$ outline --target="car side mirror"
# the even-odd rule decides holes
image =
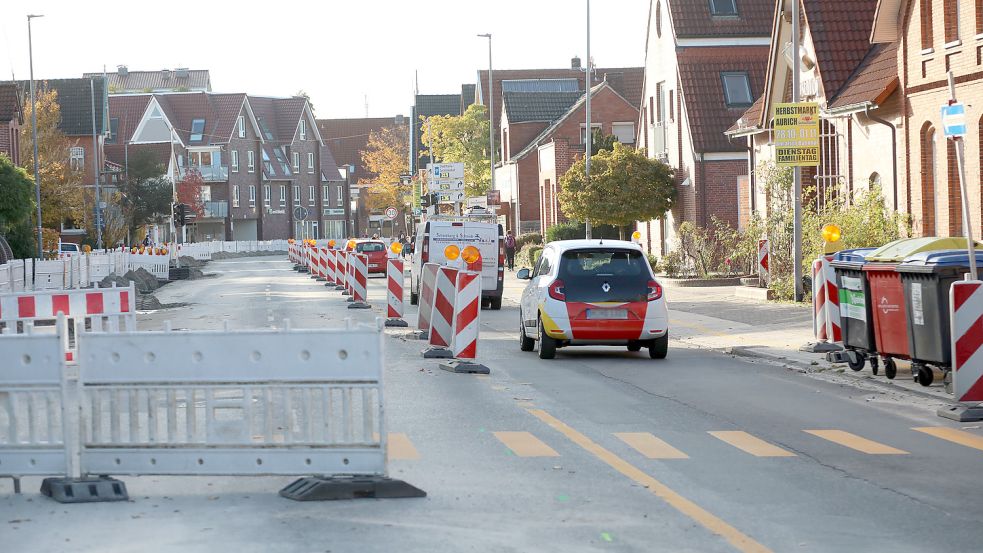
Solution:
[[[517,275],[516,275],[518,279],[523,280],[530,280],[531,278],[531,273],[529,269],[527,268],[523,268],[518,271]]]

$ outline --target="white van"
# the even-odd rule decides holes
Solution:
[[[497,310],[501,308],[502,301],[504,270],[504,235],[502,226],[495,222],[493,216],[481,216],[434,217],[419,225],[414,243],[410,300],[412,306],[418,303],[420,288],[420,279],[423,264],[428,263],[448,264],[443,250],[452,243],[462,249],[470,245],[476,246],[479,250],[482,260],[482,306]]]

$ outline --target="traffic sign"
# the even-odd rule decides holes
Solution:
[[[819,166],[819,149],[820,129],[819,106],[814,102],[801,102],[799,103],[784,103],[776,104],[774,110],[774,138],[776,154],[776,164],[783,167],[806,166]]]
[[[452,192],[440,193],[439,196],[438,203],[452,203],[463,202],[465,199],[465,195],[463,191],[450,191]]]
[[[433,180],[452,179],[465,179],[465,170],[463,162],[456,162],[454,163],[446,163],[428,164],[427,167]]]
[[[464,190],[464,179],[453,179],[451,180],[442,180],[436,181],[435,185],[432,190],[440,192]]]
[[[487,208],[487,197],[482,196],[480,197],[468,197],[466,202],[467,207],[480,207]]]
[[[385,213],[386,217],[391,220],[393,220],[397,218],[398,212],[396,208],[391,206],[386,208]]]
[[[967,131],[965,113],[965,105],[961,103],[955,103],[941,107],[941,112],[942,124],[944,131],[944,136],[948,138],[959,138],[964,137]]]
[[[302,206],[298,206],[293,208],[293,215],[295,219],[301,220],[305,220],[309,217],[309,212],[307,208]]]

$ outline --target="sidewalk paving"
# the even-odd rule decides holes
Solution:
[[[735,286],[706,287],[702,288],[665,285],[670,313],[670,332],[673,338],[696,347],[718,350],[735,355],[762,359],[780,363],[790,368],[808,373],[835,373],[891,391],[913,393],[943,403],[953,401],[952,396],[944,391],[941,373],[937,372],[933,386],[924,387],[912,380],[908,362],[898,360],[898,377],[889,381],[883,374],[883,366],[879,375],[873,375],[868,362],[861,371],[854,372],[842,363],[833,364],[825,361],[825,355],[799,351],[799,347],[814,341],[811,306],[784,304],[735,297]],[[515,273],[506,271],[505,290],[505,301],[517,304],[526,283],[515,278]]]

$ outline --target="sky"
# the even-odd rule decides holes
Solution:
[[[318,118],[408,116],[417,72],[420,94],[459,93],[461,84],[475,82],[477,70],[488,68],[488,42],[477,33],[493,34],[493,67],[508,69],[569,67],[572,56],[586,57],[586,0],[343,0],[258,2],[254,0],[195,1],[173,0],[167,2],[30,0],[26,2],[7,2],[0,23],[0,80],[29,78],[27,13],[45,15],[32,21],[35,79],[81,77],[83,73],[127,65],[131,71],[182,67],[209,69],[214,92],[244,92],[257,95],[290,96],[303,89],[309,94]],[[594,0],[591,4],[591,53],[597,67],[642,66],[649,0]]]

